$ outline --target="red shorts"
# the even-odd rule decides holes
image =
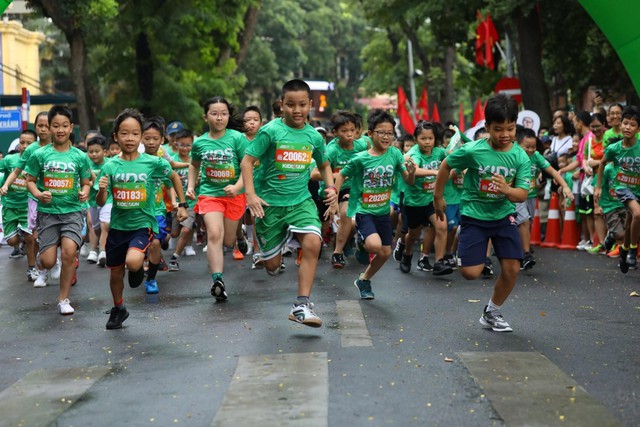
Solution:
[[[233,197],[224,196],[216,197],[199,195],[194,211],[201,215],[213,212],[223,212],[224,217],[233,221],[238,221],[243,217],[246,207],[246,198],[244,193]]]

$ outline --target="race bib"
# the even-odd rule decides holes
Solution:
[[[45,190],[49,191],[55,195],[68,195],[74,192],[74,177],[72,173],[64,172],[45,172],[44,177],[44,184]]]
[[[27,183],[26,179],[22,176],[18,176],[15,180],[10,187],[11,190],[15,192],[26,192],[27,190]]]
[[[422,189],[424,193],[433,193],[435,189],[436,181],[435,182],[435,177],[429,177],[424,180],[423,184]]]
[[[306,171],[312,160],[312,144],[282,142],[278,142],[276,145],[275,164],[276,169],[283,172],[296,172],[298,173]]]
[[[142,182],[123,182],[114,184],[112,191],[114,204],[117,208],[126,209],[140,209],[146,207],[147,203],[147,196],[146,183]]]
[[[504,194],[500,193],[496,184],[492,182],[492,175],[487,175],[480,178],[479,193],[480,197],[487,198],[495,199],[504,198]]]
[[[616,178],[619,184],[623,185],[632,189],[636,189],[640,188],[640,174],[634,173],[633,172],[620,170],[617,175]]]
[[[205,167],[205,178],[209,181],[216,184],[227,184],[232,182],[235,178],[235,169],[233,164],[227,163],[216,163],[208,162]]]
[[[457,188],[462,189],[463,187],[464,180],[464,176],[457,176],[454,180],[454,184]]]
[[[368,209],[373,209],[377,208],[382,207],[389,203],[391,194],[391,189],[387,188],[364,188],[362,196],[362,204],[363,208]]]

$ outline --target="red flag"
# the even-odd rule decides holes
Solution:
[[[495,44],[499,39],[499,36],[491,18],[488,13],[484,21],[481,14],[478,10],[477,15],[479,23],[476,32],[475,55],[477,64],[494,70],[496,65],[493,56],[493,48]]]
[[[480,99],[478,97],[478,99],[475,106],[473,115],[472,126],[476,126],[479,122],[485,118],[484,113],[484,109]]]
[[[464,132],[465,130],[465,118],[463,109],[463,105],[464,104],[460,103],[459,108],[459,116],[458,127],[461,132]]]
[[[415,123],[412,117],[407,108],[407,98],[403,89],[400,85],[398,88],[398,115],[401,125],[408,134],[413,134],[415,127]]]
[[[435,122],[439,123],[440,121],[440,117],[437,105],[437,103],[435,103],[433,104],[432,115],[432,121]]]
[[[428,96],[426,86],[425,86],[422,91],[421,97],[417,105],[416,116],[417,120],[423,119],[429,121],[429,113]]]

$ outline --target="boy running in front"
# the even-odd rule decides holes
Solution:
[[[282,248],[293,235],[302,245],[303,254],[298,273],[297,297],[287,319],[312,327],[322,327],[322,320],[313,312],[313,305],[309,300],[316,271],[322,241],[321,226],[316,206],[308,190],[312,159],[316,161],[318,168],[325,183],[325,201],[330,207],[325,216],[334,215],[337,210],[337,191],[334,184],[330,166],[325,153],[325,142],[321,135],[306,122],[312,104],[310,86],[302,80],[291,80],[283,85],[281,102],[283,117],[272,121],[261,128],[252,143],[247,147],[241,166],[246,194],[247,205],[256,220],[255,228],[265,268],[268,274],[277,275],[281,269]],[[253,167],[258,160],[261,164],[261,180],[258,195],[254,184]]]
[[[437,176],[434,198],[434,205],[437,215],[444,220],[446,205],[443,195],[444,187],[450,176],[451,169],[467,170],[464,181],[461,209],[461,218],[458,253],[461,264],[460,271],[465,279],[472,280],[483,274],[488,244],[490,239],[501,265],[501,272],[496,281],[492,296],[484,310],[479,322],[484,326],[498,332],[511,332],[512,328],[499,311],[515,285],[523,256],[515,215],[515,204],[526,201],[530,186],[531,172],[529,157],[519,145],[515,144],[518,109],[516,101],[506,95],[498,95],[489,99],[485,111],[486,125],[489,137],[467,143],[447,157],[442,163]]]

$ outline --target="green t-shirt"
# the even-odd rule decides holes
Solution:
[[[640,196],[640,144],[637,139],[636,142],[632,147],[627,148],[623,147],[623,140],[608,146],[605,150],[605,158],[613,163],[618,169],[618,171],[614,185],[614,190],[625,188],[629,188],[636,196]]]
[[[456,170],[458,176],[454,179],[448,179],[444,189],[443,197],[447,204],[448,205],[456,205],[460,204],[461,199],[463,190],[463,184],[464,176],[462,172]]]
[[[533,155],[529,157],[531,164],[531,176],[530,187],[528,195],[528,199],[536,198],[537,196],[536,179],[541,170],[543,170],[550,166],[550,163],[536,150]]]
[[[26,178],[23,170],[9,187],[6,195],[2,197],[2,205],[14,209],[19,209],[26,208],[28,193],[26,182]],[[12,171],[16,168],[20,161],[20,153],[15,153],[6,156],[0,164],[0,173],[4,173],[4,177],[0,180],[0,186],[4,185],[6,179]]]
[[[611,144],[616,142],[622,139],[623,137],[622,133],[615,133],[614,129],[610,128],[605,131],[603,137],[603,147],[605,148]]]
[[[102,169],[107,163],[110,160],[106,156],[101,164],[97,164],[90,160],[89,164],[92,171],[96,177],[96,182],[99,175]],[[93,207],[97,207],[96,198],[97,193],[98,189],[98,186],[94,184],[90,189],[89,202],[89,206]],[[112,203],[111,195],[109,195],[106,205]]]
[[[79,200],[78,194],[81,189],[81,180],[91,178],[89,160],[85,153],[73,146],[62,152],[56,150],[53,145],[50,144],[36,151],[29,159],[24,170],[25,174],[37,178],[36,185],[40,191],[50,191],[52,195],[51,203],[45,203],[38,201],[38,211],[53,214],[64,214],[81,211],[86,209],[87,204]]]
[[[39,141],[36,141],[28,146],[23,152],[18,163],[17,167],[24,171],[26,167],[28,161],[32,154],[37,151],[37,150],[51,144],[47,144],[43,146],[40,145]],[[31,193],[27,191],[28,197],[34,200],[37,200]]]
[[[142,153],[134,160],[125,160],[120,157],[115,157],[101,169],[100,175],[96,180],[96,186],[101,176],[109,176],[107,191],[113,198],[113,204],[111,213],[110,228],[120,230],[135,230],[143,228],[151,228],[154,232],[158,233],[158,226],[155,216],[155,196],[159,182],[169,177],[173,171],[170,164],[162,158]]]
[[[310,176],[312,158],[320,166],[327,162],[324,139],[314,128],[307,124],[303,129],[297,129],[287,126],[282,119],[276,119],[261,127],[255,138],[246,149],[246,154],[256,158],[261,162],[261,171],[259,184],[255,186],[257,194],[271,206],[291,206],[296,205],[311,197],[308,187]]]
[[[354,141],[352,150],[346,150],[342,148],[338,142],[326,147],[326,155],[333,173],[339,173],[342,168],[346,165],[353,156],[359,152],[367,150],[367,143],[360,139]],[[351,186],[351,181],[347,178],[340,189],[349,189]],[[324,182],[321,182],[319,193],[320,197],[324,198],[325,195],[324,190]]]
[[[246,146],[248,142],[244,134],[231,129],[227,129],[224,135],[219,139],[215,140],[210,138],[209,133],[203,134],[194,141],[191,153],[191,157],[193,161],[200,162],[200,167],[201,179],[200,183],[199,194],[214,197],[226,196],[224,189],[226,186],[236,184],[241,174],[240,163],[243,157]]]
[[[390,146],[385,153],[379,156],[373,156],[367,150],[356,154],[340,172],[343,176],[352,178],[352,183],[347,213],[350,217],[357,213],[364,214],[370,214],[378,216],[389,215],[390,210],[389,206],[393,186],[394,176],[405,171],[404,158],[399,149]]]
[[[491,181],[493,174],[501,174],[512,187],[530,190],[531,170],[529,157],[523,149],[515,143],[509,151],[501,152],[493,149],[487,139],[482,139],[465,144],[447,157],[447,163],[452,168],[460,170],[468,169],[464,177],[463,192],[461,203],[461,214],[475,219],[487,221],[500,220],[515,212],[515,205],[506,198],[504,194],[499,193]]]
[[[183,188],[183,190],[186,194],[186,190],[188,187],[188,166],[183,168],[175,168],[174,170],[180,178]],[[193,199],[185,198],[189,208],[193,208],[197,202],[197,197],[199,190],[199,186],[196,186],[195,192],[196,196],[196,199],[192,200]],[[179,153],[172,153],[171,157],[175,162],[179,162],[184,163],[181,159]]]
[[[414,184],[410,186],[407,185],[405,189],[404,205],[413,207],[426,206],[433,201],[433,196],[435,188],[436,175],[421,177],[416,176]],[[446,153],[444,149],[440,147],[433,147],[430,155],[423,154],[416,143],[407,153],[414,161],[417,168],[437,171],[440,167],[441,162],[445,159]]]
[[[599,203],[605,214],[624,207],[623,203],[618,198],[615,192],[615,185],[618,172],[618,168],[612,163],[608,163],[604,169],[602,180],[601,197]]]

